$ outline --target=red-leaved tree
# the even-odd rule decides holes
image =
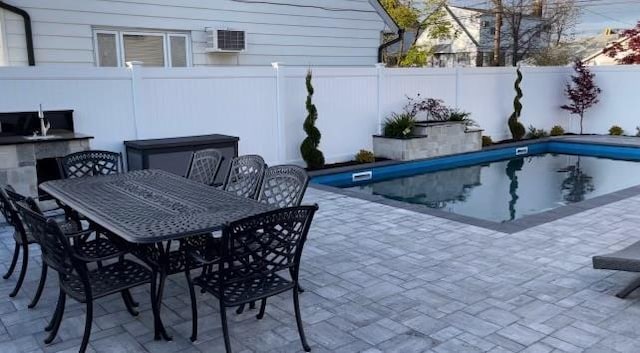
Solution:
[[[602,52],[612,58],[616,58],[620,54],[624,55],[616,60],[618,64],[640,64],[640,23],[639,21],[635,28],[626,30],[622,32],[622,39],[612,44],[604,49]]]
[[[594,81],[595,74],[591,72],[587,66],[579,59],[574,62],[575,75],[571,77],[572,83],[566,83],[565,93],[570,102],[570,103],[561,107],[561,108],[570,112],[571,114],[576,115],[580,118],[580,134],[583,134],[583,120],[585,112],[599,101],[598,96],[601,92],[601,89],[597,87]]]

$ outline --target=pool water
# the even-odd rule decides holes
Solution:
[[[496,222],[508,222],[529,215],[535,214],[573,203],[593,198],[640,184],[640,163],[636,162],[593,157],[549,153],[471,166],[407,176],[350,187],[348,189],[414,204],[419,204],[449,212]]]

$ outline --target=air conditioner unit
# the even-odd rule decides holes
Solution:
[[[229,29],[216,29],[206,28],[207,36],[207,44],[206,51],[213,53],[217,52],[226,53],[238,53],[246,50],[246,35],[245,31]]]

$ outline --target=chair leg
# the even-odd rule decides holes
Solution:
[[[122,290],[121,294],[123,301],[124,302],[128,312],[133,316],[138,316],[139,313],[135,310],[129,290]]]
[[[299,283],[296,286],[297,291],[300,293],[306,292],[305,291]],[[292,278],[294,277],[293,270],[294,269],[290,269],[290,273]]]
[[[35,294],[31,302],[28,306],[29,310],[35,307],[39,301],[46,283],[47,273],[48,267],[43,261],[42,266],[40,280]]]
[[[86,304],[86,309],[85,328],[83,337],[79,352],[80,353],[85,353],[86,349],[88,345],[91,332],[92,321],[93,313],[93,305],[92,300],[89,299]]]
[[[220,304],[220,311],[223,334],[225,344],[225,348],[227,353],[231,353],[232,352],[230,342],[229,334],[228,330],[226,312],[226,308],[223,304],[221,299]]]
[[[236,315],[237,313],[238,315],[243,313],[245,306],[245,304],[243,304],[239,306],[236,311]]]
[[[47,325],[44,330],[47,332],[50,332],[53,328],[58,319],[58,317],[60,313],[60,296],[58,299],[58,302],[55,309],[52,317]]]
[[[15,297],[19,291],[24,281],[27,271],[29,256],[28,248],[28,244],[23,244],[22,247],[22,264],[18,280],[14,289],[9,295],[11,297]]]
[[[296,321],[300,337],[304,351],[308,352],[312,351],[308,344],[305,336],[299,303],[298,291],[294,287],[293,291],[294,309],[295,311]]]
[[[10,266],[8,270],[4,276],[3,274],[3,279],[8,279],[13,273],[15,269],[18,259],[20,252],[20,246],[16,243],[15,245],[14,252]]]
[[[197,340],[198,328],[198,322],[197,324],[198,319],[197,306],[195,290],[189,269],[185,273],[187,281],[189,292],[191,303],[192,325],[192,334],[190,338],[193,343]]]
[[[152,277],[150,285],[150,292],[153,316],[154,318],[154,340],[160,340],[161,336],[160,335],[160,323],[158,314],[157,310],[156,291],[157,277],[157,273],[154,269],[152,272]]]
[[[51,327],[49,336],[45,340],[45,344],[49,344],[54,340],[56,336],[63,318],[64,311],[66,300],[66,295],[61,287],[60,289],[59,296],[56,311],[52,320],[53,325]]]
[[[630,294],[637,289],[640,288],[640,277],[639,277],[632,282],[615,295],[618,296],[616,297],[623,299],[627,297]]]
[[[261,300],[261,304],[259,312],[256,317],[259,321],[260,320],[264,317],[266,306],[266,298],[265,298]]]
[[[131,294],[130,290],[126,290],[126,294],[129,301],[129,302],[133,308],[135,308],[139,307],[139,303],[138,302],[134,300],[133,296]]]
[[[165,272],[161,272],[159,281],[158,290],[156,297],[156,307],[158,318],[160,332],[163,338],[168,341],[172,341],[172,338],[167,332],[162,322],[161,317],[161,312],[163,293],[166,280],[167,276]]]

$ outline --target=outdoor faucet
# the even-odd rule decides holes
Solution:
[[[40,130],[41,136],[47,136],[47,133],[50,128],[50,124],[49,122],[45,122],[44,115],[42,108],[42,104],[40,104],[39,107],[38,116],[40,120]]]

